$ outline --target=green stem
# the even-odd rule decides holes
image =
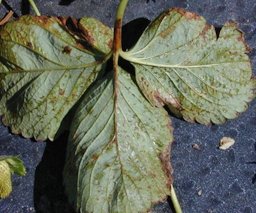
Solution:
[[[28,0],[33,9],[37,16],[40,16],[41,15],[34,1],[32,0]]]
[[[124,13],[128,3],[128,0],[120,0],[119,7],[118,5],[116,16],[116,20],[121,19],[123,19]]]
[[[121,44],[122,42],[122,22],[125,10],[127,6],[128,2],[128,0],[120,0],[119,6],[118,6],[117,10],[115,23],[114,36],[114,54],[115,52],[117,56],[118,58],[118,53],[122,48]]]
[[[182,210],[177,197],[174,189],[173,185],[171,185],[171,198],[175,211],[175,213],[182,213]]]

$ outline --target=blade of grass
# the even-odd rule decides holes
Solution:
[[[175,190],[172,184],[171,189],[171,201],[172,201],[175,212],[176,213],[182,213],[182,210],[177,197],[176,194]]]
[[[32,0],[28,0],[30,4],[37,16],[40,16],[41,14],[38,9],[34,1]]]

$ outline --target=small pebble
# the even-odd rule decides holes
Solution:
[[[192,144],[192,148],[196,150],[201,150],[200,146],[197,144]]]
[[[202,190],[201,189],[197,192],[198,196],[200,196],[202,195]]]
[[[219,145],[219,149],[223,150],[227,150],[228,149],[232,146],[234,145],[235,141],[233,138],[227,137],[223,137],[220,141]]]

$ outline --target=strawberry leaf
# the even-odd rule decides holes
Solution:
[[[17,157],[9,156],[0,156],[0,198],[6,198],[11,193],[12,189],[11,175],[14,173],[18,175],[23,176],[26,174],[26,170],[24,166],[22,161]]]
[[[251,64],[247,55],[248,50],[243,36],[234,23],[227,23],[222,29],[218,39],[213,27],[207,24],[203,18],[195,14],[177,8],[165,12],[149,25],[135,46],[128,52],[122,52],[122,20],[128,0],[121,0],[117,10],[115,27],[114,31],[93,18],[83,18],[79,20],[70,18],[37,16],[24,16],[17,20],[9,22],[0,29],[0,113],[5,124],[11,127],[12,132],[21,134],[26,137],[33,137],[38,140],[53,139],[60,133],[68,115],[72,116],[64,176],[64,183],[70,202],[74,204],[77,212],[101,213],[106,212],[120,212],[124,213],[149,211],[153,204],[170,195],[176,211],[182,212],[172,184],[172,172],[169,153],[170,144],[173,140],[173,133],[168,114],[161,106],[167,104],[173,112],[188,121],[196,121],[203,124],[214,123],[222,123],[227,119],[233,118],[246,109],[248,102],[254,98],[256,82],[252,78]],[[16,172],[22,175],[26,172],[16,159],[2,160],[0,157],[0,169],[5,169],[0,177],[11,187],[11,173]],[[134,65],[136,79],[131,75],[118,63],[120,56]],[[113,71],[107,73],[106,65],[110,58],[113,63]],[[12,191],[10,187],[4,191],[0,188],[1,196],[5,196]]]
[[[128,74],[119,68],[118,80],[119,84],[118,90],[114,85],[113,81],[110,76],[99,83],[89,91],[83,98],[73,119],[69,141],[67,160],[64,175],[67,193],[72,203],[74,203],[78,212],[93,212],[97,213],[106,212],[146,212],[156,202],[170,195],[170,187],[172,182],[170,161],[169,154],[169,144],[172,140],[172,130],[168,116],[165,110],[156,108],[150,105],[144,98]],[[116,100],[114,97],[114,87],[117,91],[117,95]]]
[[[4,115],[3,123],[11,127],[12,132],[19,133],[28,138],[34,137],[39,140],[44,140],[47,138],[53,140],[55,135],[59,128],[64,117],[79,99],[81,96],[104,68],[104,64],[106,57],[106,53],[112,51],[106,44],[111,45],[111,30],[93,19],[84,19],[80,22],[70,19],[39,16],[41,17],[25,16],[16,21],[10,22],[3,27],[0,32],[0,76],[1,80],[0,113]],[[101,31],[107,32],[103,35],[105,39],[106,43],[101,43],[100,39],[94,38],[96,30],[96,34]],[[86,20],[92,23],[96,22],[95,27],[87,30],[87,35],[84,34],[86,27]],[[93,48],[98,46],[103,48],[101,52],[97,48]],[[68,28],[72,24],[72,31]]]
[[[123,57],[128,60],[135,66],[136,71],[136,80],[144,94],[151,103],[156,106],[161,106],[166,103],[173,112],[189,121],[196,121],[203,124],[215,123],[219,124],[224,122],[227,119],[237,118],[237,114],[246,110],[248,102],[253,99],[256,82],[252,78],[252,72],[249,57],[245,54],[249,51],[244,40],[243,33],[237,29],[236,24],[232,23],[228,23],[222,28],[218,40],[214,27],[207,24],[204,18],[195,14],[176,8],[163,13],[155,20],[150,25],[144,32],[135,46],[129,51],[121,54]]]

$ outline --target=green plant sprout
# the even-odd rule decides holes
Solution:
[[[0,156],[0,199],[5,198],[10,195],[10,194],[12,190],[11,176],[14,172],[15,173],[18,175],[23,176],[26,174],[26,170],[23,163],[18,157],[10,156]]]
[[[117,9],[114,30],[93,18],[87,17],[79,19],[41,16],[33,0],[29,1],[37,16],[23,16],[16,20],[7,22],[0,30],[0,50],[0,66],[1,89],[0,98],[0,113],[3,117],[3,123],[10,128],[13,133],[38,140],[53,140],[68,127],[69,133],[65,166],[63,174],[65,190],[69,200],[77,212],[104,213],[115,213],[148,212],[154,205],[170,196],[176,213],[181,213],[182,211],[174,189],[170,156],[170,147],[173,140],[173,130],[170,117],[163,106],[167,106],[176,116],[181,117],[186,121],[204,124],[222,124],[228,119],[233,119],[246,110],[249,102],[255,98],[256,81],[252,76],[252,68],[247,54],[249,49],[245,42],[243,34],[233,22],[226,23],[221,30],[218,39],[213,26],[207,24],[203,17],[180,8],[176,8],[165,11],[149,24],[135,45],[127,51],[122,50],[122,20],[129,0],[121,0]],[[118,62],[121,58],[135,68],[135,74]],[[106,65],[111,61],[112,67]],[[68,115],[72,121],[67,121]]]

